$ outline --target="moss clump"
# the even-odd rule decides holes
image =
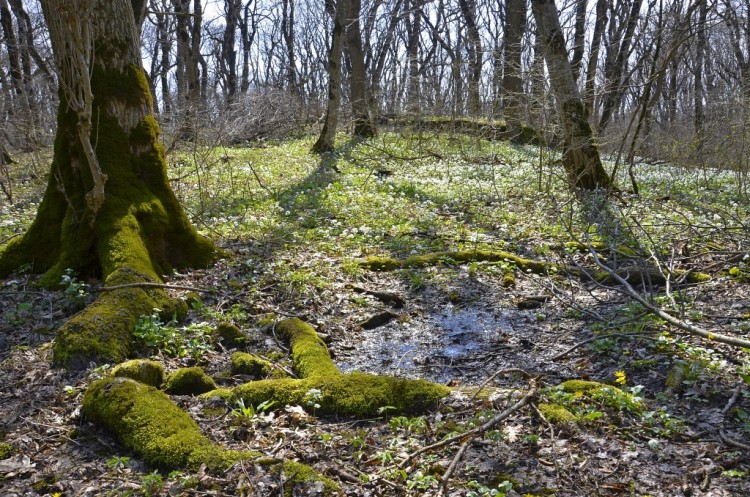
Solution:
[[[256,378],[264,378],[268,376],[273,369],[273,365],[268,361],[252,354],[241,352],[236,352],[232,354],[231,361],[231,370],[232,374],[245,374],[253,376]]]
[[[196,395],[215,390],[217,386],[213,379],[208,376],[201,367],[192,367],[179,369],[168,375],[165,384],[165,391],[172,394],[179,395]]]
[[[239,460],[254,457],[253,453],[230,451],[215,445],[202,435],[198,426],[188,414],[177,407],[165,394],[154,388],[127,378],[118,377],[99,380],[91,385],[84,396],[83,411],[88,419],[111,432],[127,447],[143,457],[146,462],[160,468],[169,469],[185,468],[195,470],[204,463],[211,472],[223,471]]]
[[[557,404],[542,403],[537,406],[539,410],[549,422],[558,425],[568,425],[575,424],[578,420],[578,418],[566,408]]]
[[[12,445],[5,443],[0,443],[0,460],[9,458],[10,457],[14,454],[15,454],[16,450]]]
[[[163,366],[159,363],[154,361],[139,359],[124,362],[116,366],[111,374],[116,377],[125,377],[133,379],[147,385],[153,386],[159,388],[164,381],[165,372]]]
[[[581,392],[586,394],[604,387],[609,386],[599,382],[580,380],[568,380],[558,385],[562,390],[569,393]]]
[[[231,323],[225,322],[219,324],[216,329],[216,333],[224,344],[229,347],[241,347],[247,342],[247,338],[243,332],[235,325]]]

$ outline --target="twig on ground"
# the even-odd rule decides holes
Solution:
[[[519,400],[514,404],[491,419],[478,427],[461,434],[450,437],[430,445],[421,448],[408,455],[398,466],[403,468],[419,455],[429,451],[434,450],[464,439],[471,439],[477,435],[483,433],[525,406],[536,395],[538,388],[535,380],[531,380],[531,385],[527,393]]]
[[[607,272],[623,288],[614,288],[615,290],[628,296],[639,303],[645,308],[658,317],[670,324],[682,330],[711,341],[717,342],[736,347],[746,348],[750,348],[750,341],[717,333],[695,326],[677,318],[649,301],[636,291],[628,281],[602,262],[595,250],[591,249],[590,252],[597,266],[602,270]]]
[[[733,394],[725,406],[721,411],[722,415],[726,415],[738,399],[741,392],[744,381],[740,381],[734,390]]]
[[[479,386],[477,390],[470,399],[472,401],[476,399],[481,391],[492,381],[497,377],[502,374],[514,372],[522,374],[527,378],[531,378],[533,376],[524,370],[517,368],[510,368],[497,371],[488,378]]]
[[[448,485],[450,478],[455,470],[465,451],[472,439],[470,438],[464,441],[459,448],[459,449],[446,470],[442,477],[442,481],[438,492],[438,496],[442,496],[446,494]]]
[[[567,355],[576,349],[582,346],[597,340],[608,338],[617,337],[642,336],[661,333],[661,331],[655,330],[646,331],[633,333],[618,333],[596,336],[577,343],[568,349],[552,357],[551,360],[557,360]],[[651,339],[651,337],[645,337]]]

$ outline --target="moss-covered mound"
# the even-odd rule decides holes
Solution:
[[[164,381],[165,372],[163,366],[159,363],[154,361],[139,359],[135,359],[120,364],[115,367],[112,373],[114,377],[125,377],[130,378],[144,384],[159,388]]]
[[[211,391],[217,388],[217,386],[212,378],[207,375],[201,367],[192,367],[188,368],[181,368],[168,375],[165,384],[165,390],[169,393],[177,395],[196,395]]]
[[[422,380],[412,380],[358,373],[343,374],[336,368],[324,343],[311,326],[298,319],[289,319],[280,322],[276,327],[277,332],[289,341],[295,371],[300,379],[270,379],[246,383],[231,390],[216,390],[205,395],[225,398],[233,403],[240,399],[254,405],[271,399],[278,405],[300,405],[318,413],[351,415],[364,417],[377,415],[380,409],[387,406],[393,408],[392,412],[403,413],[416,413],[433,407],[451,391],[448,387]]]
[[[224,470],[239,460],[252,457],[257,454],[227,450],[215,445],[202,435],[198,426],[188,414],[177,407],[165,394],[154,388],[124,377],[114,377],[97,381],[89,387],[84,397],[83,412],[89,420],[113,433],[124,445],[144,458],[149,464],[166,469],[188,468],[195,471],[203,463],[213,472]]]
[[[247,341],[247,338],[243,332],[235,325],[231,323],[225,322],[219,324],[216,329],[216,333],[220,338],[221,342],[228,347],[239,347],[244,346]]]
[[[234,352],[231,357],[231,374],[244,374],[253,376],[259,379],[267,377],[273,369],[272,363],[253,354],[241,352]]]

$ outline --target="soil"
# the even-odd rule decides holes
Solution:
[[[399,469],[398,461],[462,427],[469,428],[501,411],[531,387],[530,379],[514,371],[496,375],[485,389],[514,395],[476,399],[458,391],[439,409],[415,420],[388,416],[366,420],[318,417],[295,406],[273,406],[248,420],[238,420],[231,407],[188,396],[171,397],[189,412],[211,439],[231,447],[259,451],[269,457],[304,462],[338,483],[346,496],[437,495],[446,470],[451,473],[443,495],[492,495],[489,490],[506,480],[514,483],[509,495],[606,496],[750,496],[750,422],[740,416],[750,411],[748,388],[728,366],[737,366],[736,352],[717,344],[711,347],[670,329],[677,341],[664,345],[657,325],[622,326],[621,334],[593,342],[597,314],[615,320],[627,315],[626,299],[614,290],[573,279],[548,280],[530,275],[517,274],[515,287],[502,288],[499,277],[463,266],[441,265],[407,273],[367,273],[354,282],[343,276],[324,289],[313,288],[291,300],[288,290],[274,282],[251,294],[241,289],[247,275],[242,265],[223,261],[211,269],[176,275],[172,282],[211,290],[203,295],[203,306],[230,317],[232,308],[247,314],[240,326],[251,338],[246,349],[268,356],[286,350],[274,339],[268,321],[294,315],[312,323],[326,339],[340,369],[427,379],[457,387],[479,385],[503,370],[518,369],[529,373],[540,386],[553,386],[567,379],[588,379],[614,384],[618,371],[626,371],[628,388],[641,384],[646,410],[661,421],[652,423],[623,409],[605,409],[602,418],[565,426],[547,422],[533,406],[519,409],[490,431],[469,440],[457,459],[460,442],[423,454]],[[240,463],[221,476],[205,473],[157,474],[80,415],[81,396],[92,379],[107,373],[99,364],[77,375],[51,366],[51,345],[56,327],[79,308],[61,293],[39,290],[26,275],[2,281],[0,304],[4,310],[0,328],[0,441],[13,449],[0,463],[0,496],[195,495],[317,495],[323,490],[320,484],[289,486],[290,475],[274,473],[251,462]],[[723,277],[687,290],[707,329],[750,314],[748,286]],[[200,363],[223,387],[238,384],[249,378],[226,375],[232,350],[219,346],[203,355]],[[405,300],[403,308],[351,290],[351,283],[368,290],[395,293]],[[669,373],[682,360],[694,373],[669,390],[665,387]],[[359,324],[385,310],[396,315],[385,324],[368,330]],[[189,358],[158,357],[169,370],[196,363]],[[539,307],[519,310],[519,303],[533,296]],[[317,256],[299,251],[291,265]],[[165,483],[160,491],[148,485],[159,478]],[[88,293],[95,296],[97,282],[89,282]],[[193,311],[189,320],[206,319]]]

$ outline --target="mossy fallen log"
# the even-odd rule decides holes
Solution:
[[[413,380],[359,373],[344,374],[335,366],[324,343],[309,324],[295,318],[282,321],[276,326],[276,332],[289,341],[294,369],[299,378],[270,379],[246,383],[231,389],[218,389],[203,395],[207,397],[221,397],[233,403],[240,399],[254,405],[267,401],[273,401],[278,405],[299,405],[320,414],[340,414],[364,417],[378,415],[382,408],[388,407],[391,413],[417,413],[436,406],[439,400],[451,393],[448,387],[422,380]]]
[[[402,259],[378,256],[371,256],[364,259],[359,262],[360,267],[375,271],[392,271],[400,269],[425,267],[445,263],[462,264],[472,262],[507,262],[524,272],[544,275],[564,273],[583,278],[590,278],[602,283],[611,283],[615,280],[609,272],[600,270],[588,271],[580,267],[524,258],[512,253],[503,251],[477,250],[467,250],[465,251],[446,251],[415,255]],[[666,276],[656,268],[637,266],[631,266],[614,270],[615,273],[623,277],[629,282],[636,284],[645,282],[650,284],[659,285],[666,283]],[[672,280],[681,280],[687,283],[701,283],[711,279],[710,275],[699,272],[680,270],[676,270],[671,273]]]
[[[513,264],[521,270],[541,274],[558,271],[559,267],[557,264],[523,258],[513,253],[502,251],[476,250],[469,250],[465,251],[451,251],[437,252],[420,255],[416,255],[403,259],[398,259],[386,257],[372,256],[360,261],[360,266],[367,269],[377,271],[390,271],[407,268],[416,268],[434,265],[445,262],[451,262],[461,264],[471,262],[508,262]]]
[[[83,400],[83,411],[87,419],[106,429],[128,448],[143,457],[146,462],[159,468],[170,469],[186,468],[195,470],[204,463],[210,471],[217,472],[225,470],[239,460],[257,457],[257,453],[228,450],[214,444],[203,435],[194,420],[170,400],[168,396],[155,388],[125,377],[110,377],[95,382],[88,389]]]

